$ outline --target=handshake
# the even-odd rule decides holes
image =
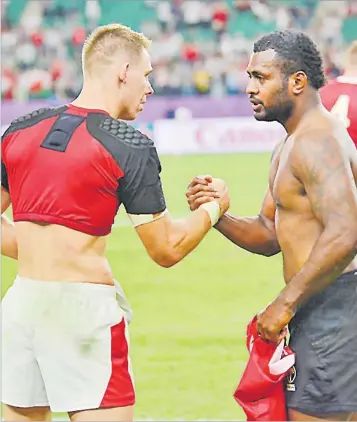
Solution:
[[[209,175],[202,175],[200,176],[196,176],[190,183],[187,188],[186,196],[191,211],[198,209],[202,205],[215,201],[219,207],[219,218],[227,211],[230,205],[230,201],[229,192],[225,182],[221,179],[214,178]]]

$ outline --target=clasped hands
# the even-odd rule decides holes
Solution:
[[[204,175],[200,176],[196,176],[190,183],[187,188],[186,196],[191,212],[199,208],[199,206],[205,203],[210,202],[215,200],[219,204],[222,215],[227,211],[230,205],[230,201],[229,192],[226,183],[221,179],[214,178],[209,175]]]

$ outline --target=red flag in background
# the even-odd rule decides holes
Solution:
[[[289,347],[285,345],[285,339],[278,345],[266,342],[259,337],[256,327],[257,316],[255,316],[247,327],[246,345],[250,353],[249,359],[239,384],[233,396],[243,409],[247,417],[247,421],[287,421],[287,415],[285,403],[284,388],[283,380],[295,362],[295,355]]]

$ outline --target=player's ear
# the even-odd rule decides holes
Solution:
[[[123,64],[120,69],[119,74],[119,80],[120,82],[125,84],[127,80],[128,73],[129,67],[129,63],[123,63]]]
[[[291,88],[293,95],[297,95],[301,94],[306,87],[308,82],[307,76],[304,71],[299,71],[290,76],[290,80]]]

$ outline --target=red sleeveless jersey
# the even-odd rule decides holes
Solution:
[[[95,236],[103,236],[109,234],[119,206],[122,202],[129,214],[154,214],[164,211],[166,207],[160,179],[161,166],[154,144],[148,137],[124,122],[113,119],[105,111],[85,109],[69,105],[53,109],[41,109],[14,121],[2,137],[2,155],[1,159],[2,173],[1,185],[10,192],[14,221],[31,221],[62,225]]]

